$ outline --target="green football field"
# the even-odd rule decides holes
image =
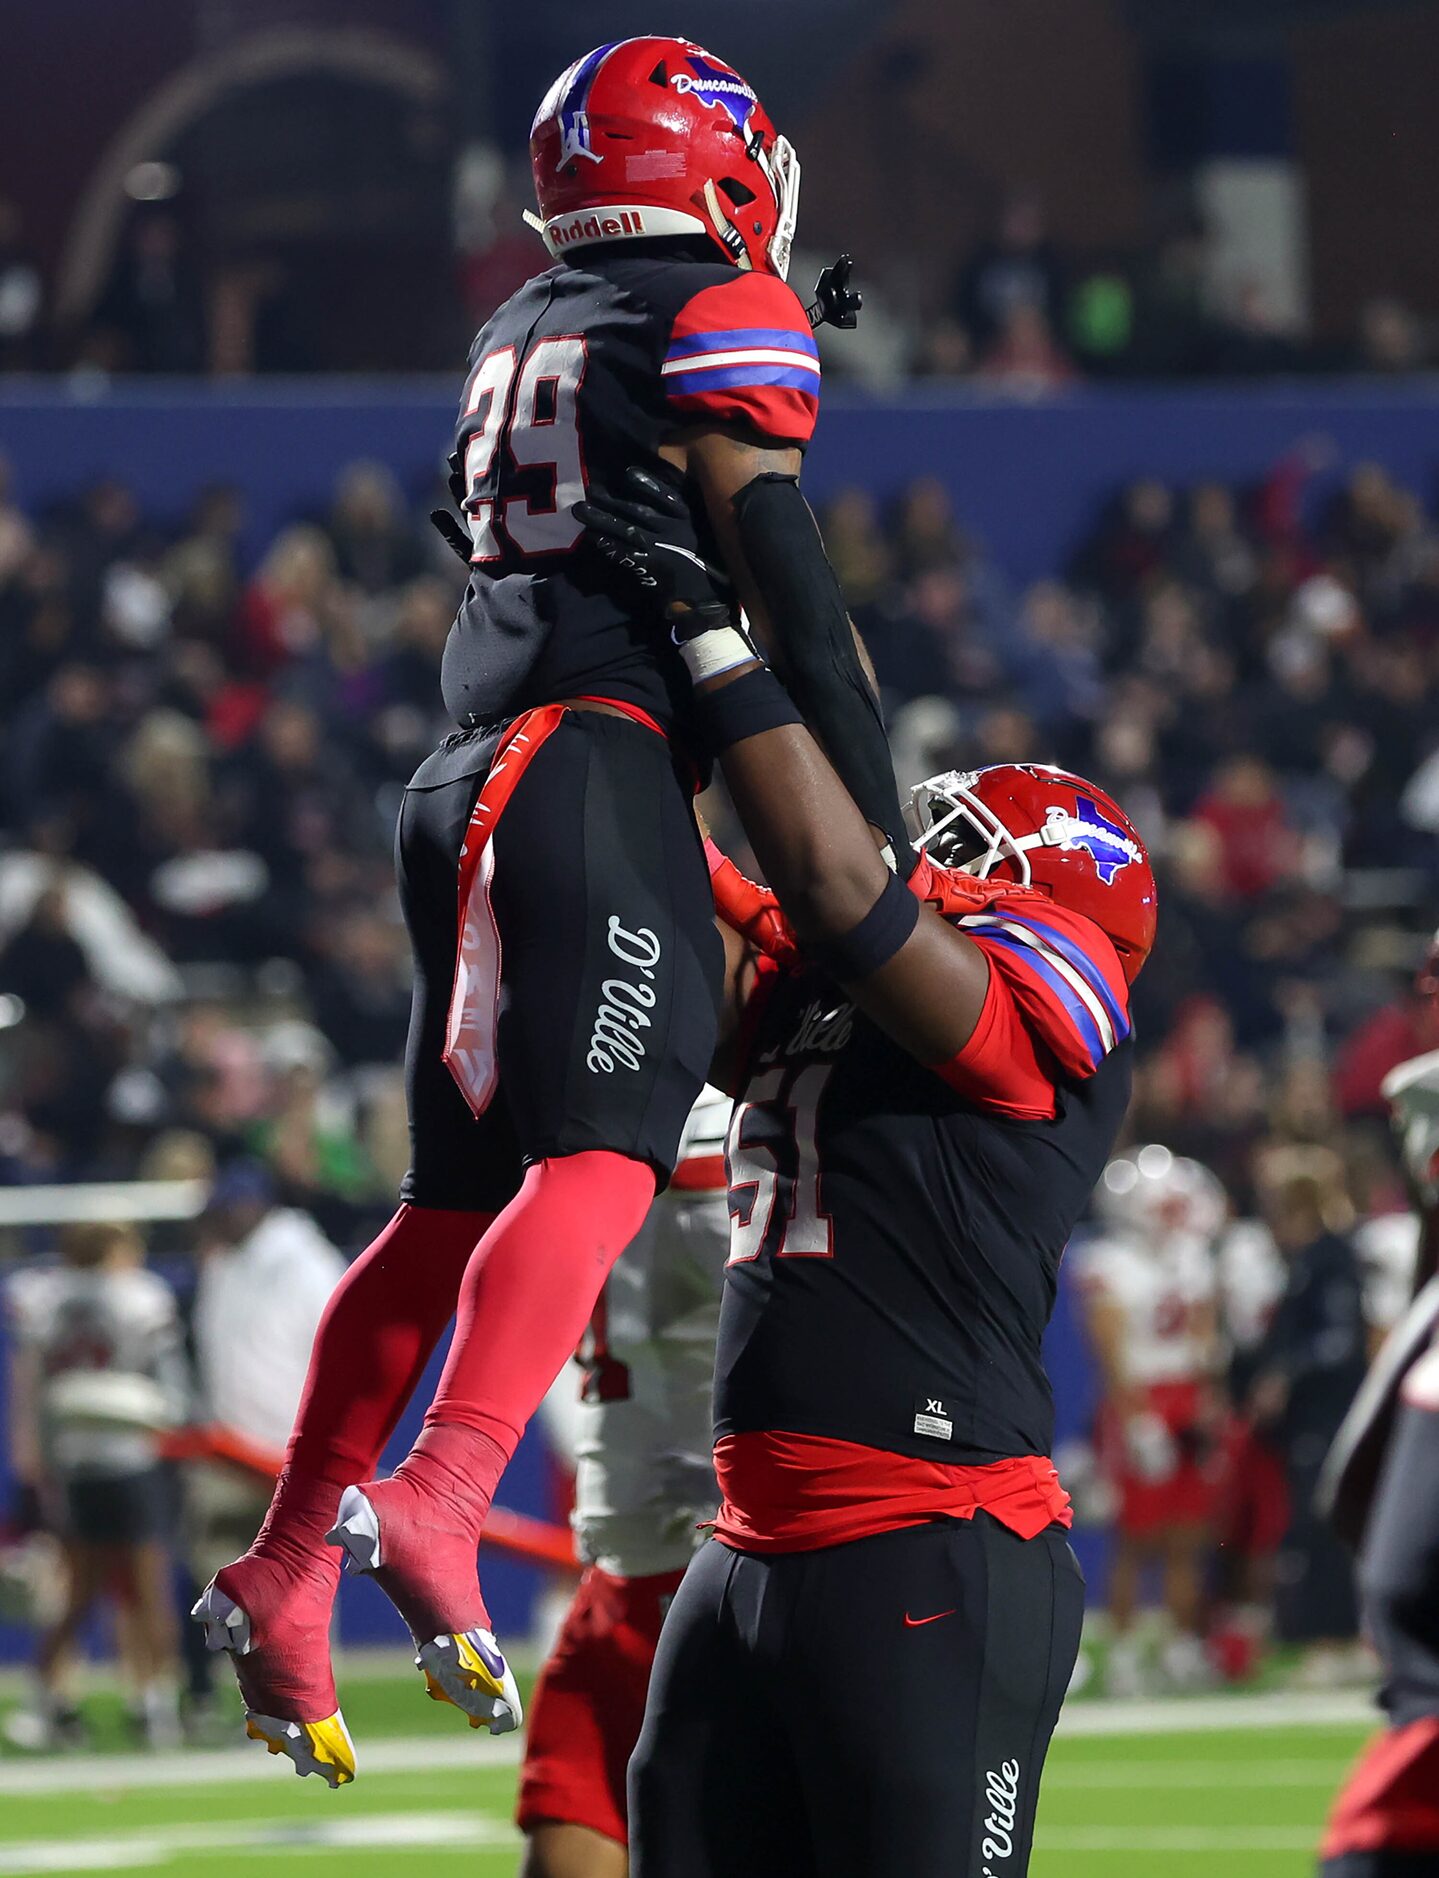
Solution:
[[[509,1818],[518,1754],[515,1745],[468,1733],[452,1712],[427,1703],[408,1678],[386,1673],[346,1680],[346,1711],[362,1757],[359,1781],[338,1793],[296,1778],[256,1746],[157,1757],[115,1752],[48,1758],[0,1757],[0,1875],[113,1871],[199,1878],[301,1878],[391,1878],[408,1870],[512,1878],[519,1846]],[[1050,1757],[1041,1805],[1033,1878],[1139,1878],[1223,1873],[1223,1878],[1296,1878],[1313,1870],[1312,1850],[1334,1785],[1369,1730],[1360,1698],[1260,1696],[1122,1705],[1076,1702]],[[100,1701],[95,1716],[98,1733],[115,1730],[114,1708]]]

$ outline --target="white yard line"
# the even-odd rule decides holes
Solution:
[[[1249,1826],[1229,1828],[1144,1828],[1076,1827],[1048,1830],[1042,1824],[1036,1832],[1035,1849],[1049,1853],[1232,1854],[1250,1852],[1269,1853],[1314,1852],[1319,1835],[1318,1828]]]
[[[1074,1703],[1062,1712],[1058,1733],[1070,1737],[1196,1732],[1231,1729],[1255,1729],[1286,1726],[1343,1726],[1371,1724],[1377,1729],[1382,1720],[1369,1695],[1356,1691],[1321,1693],[1280,1691],[1263,1693],[1171,1698],[1147,1701],[1125,1701],[1107,1698]]]
[[[309,1822],[241,1822],[215,1825],[187,1824],[148,1828],[91,1839],[41,1840],[0,1845],[0,1874],[18,1878],[53,1872],[119,1870],[170,1863],[199,1856],[239,1851],[261,1855],[268,1849],[319,1852],[352,1848],[393,1852],[428,1851],[437,1847],[502,1848],[517,1844],[519,1836],[512,1827],[477,1813],[414,1812],[364,1815]]]
[[[133,1869],[241,1851],[262,1856],[267,1849],[316,1852],[383,1849],[393,1854],[433,1851],[438,1848],[502,1849],[519,1843],[515,1830],[475,1813],[399,1813],[308,1823],[243,1822],[216,1826],[187,1825],[153,1828],[99,1839],[34,1841],[0,1846],[0,1873],[7,1878],[38,1878],[47,1873]],[[1207,1855],[1309,1852],[1315,1834],[1302,1828],[1253,1826],[1230,1828],[1071,1828],[1050,1831],[1040,1826],[1036,1849],[1050,1853]]]
[[[1277,1693],[1145,1701],[1095,1700],[1073,1704],[1061,1717],[1060,1734],[1068,1738],[1109,1737],[1297,1726],[1328,1727],[1379,1724],[1370,1700],[1354,1693],[1320,1695]],[[150,1789],[294,1778],[288,1760],[266,1754],[257,1743],[228,1749],[167,1754],[63,1755],[51,1759],[11,1757],[0,1760],[0,1797],[45,1793]],[[516,1736],[459,1735],[383,1740],[358,1744],[358,1776],[512,1766],[521,1759],[522,1737]],[[1135,1785],[1204,1785],[1204,1780],[1181,1778],[1162,1764],[1130,1763],[1122,1768],[1086,1768],[1071,1784]],[[1266,1784],[1259,1767],[1251,1769],[1254,1785]],[[1244,1774],[1234,1773],[1235,1784],[1249,1784]],[[1296,1770],[1291,1784],[1303,1784]]]
[[[67,1755],[45,1759],[8,1758],[0,1762],[0,1797],[73,1791],[113,1791],[257,1782],[268,1778],[295,1778],[291,1764],[284,1756],[271,1756],[257,1743],[230,1749],[159,1754]],[[386,1740],[358,1747],[358,1776],[516,1765],[521,1756],[521,1736],[492,1737],[460,1735],[454,1738]]]
[[[1122,1759],[1101,1763],[1048,1766],[1043,1777],[1043,1791],[1047,1794],[1057,1789],[1163,1790],[1310,1787],[1330,1792],[1336,1783],[1336,1772],[1331,1755],[1322,1755],[1311,1760],[1249,1761],[1186,1758],[1183,1762]]]

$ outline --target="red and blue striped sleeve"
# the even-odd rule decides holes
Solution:
[[[1031,1028],[1070,1076],[1086,1077],[1096,1071],[1107,1055],[1130,1035],[1127,981],[1112,942],[1092,921],[1045,899],[1025,895],[998,901],[988,911],[964,918],[961,928],[988,953],[992,968],[1009,987]]]
[[[986,954],[991,970],[989,990],[976,1031],[952,1061],[934,1068],[961,1094],[999,1112],[1022,1118],[1048,1117],[1056,1111],[1056,1081],[1087,1079],[1130,1034],[1127,981],[1113,944],[1097,925],[1039,895],[1015,894],[957,923]]]
[[[817,417],[820,371],[817,347],[805,313],[794,290],[774,275],[738,271],[731,280],[702,289],[687,302],[674,321],[660,373],[670,407],[687,422],[735,423],[766,438],[803,448],[811,437]]]

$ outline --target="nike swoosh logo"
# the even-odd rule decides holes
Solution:
[[[937,1614],[916,1619],[906,1612],[904,1618],[905,1627],[921,1627],[955,1614],[955,1608]]]

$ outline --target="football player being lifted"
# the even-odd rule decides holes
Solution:
[[[732,1231],[716,1362],[717,1525],[681,1584],[659,1640],[645,1723],[630,1769],[631,1867],[637,1878],[1021,1878],[1028,1861],[1042,1763],[1079,1647],[1083,1581],[1067,1541],[1069,1503],[1049,1458],[1053,1406],[1040,1350],[1064,1246],[1112,1150],[1131,1089],[1129,989],[1153,942],[1156,889],[1144,847],[1116,804],[1077,776],[1032,764],[936,777],[917,792],[927,851],[908,848],[882,731],[862,700],[863,679],[833,573],[814,579],[772,623],[788,678],[810,693],[813,726],[851,767],[847,791],[782,684],[737,630],[731,598],[684,552],[683,492],[646,474],[622,500],[581,509],[621,573],[649,583],[692,675],[697,714],[776,901],[714,857],[716,903],[728,921],[729,1080],[737,1098],[727,1143]]]
[[[476,1579],[476,1548],[497,1483],[534,1409],[578,1342],[603,1281],[667,1179],[714,1049],[723,964],[704,858],[689,806],[697,775],[690,700],[679,665],[596,576],[574,505],[617,491],[627,465],[674,466],[694,496],[689,542],[723,558],[758,623],[787,552],[794,477],[815,421],[820,373],[810,318],[785,280],[797,204],[798,164],[743,77],[693,43],[650,36],[600,46],[562,74],[540,106],[530,139],[541,233],[554,261],[501,307],[474,340],[451,464],[464,523],[439,521],[472,573],[442,661],[443,696],[457,729],[414,776],[402,799],[397,844],[400,897],[413,945],[415,990],[406,1066],[413,1155],[396,1215],[341,1282],[318,1333],[306,1390],[270,1511],[251,1550],[218,1574],[195,1608],[213,1647],[231,1650],[251,1733],[336,1786],[354,1775],[354,1751],[337,1702],[327,1638],[340,1561],[373,1574],[410,1629],[429,1688],[496,1733],[518,1726],[521,1706]],[[456,1334],[420,1437],[392,1479],[372,1479],[385,1444],[451,1314]],[[853,298],[829,275],[828,310],[847,323]]]

